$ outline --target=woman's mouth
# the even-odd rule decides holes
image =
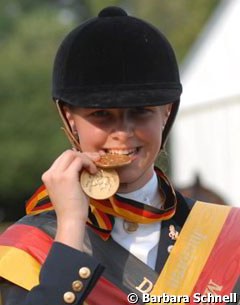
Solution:
[[[125,155],[129,156],[133,156],[137,154],[139,152],[140,148],[141,147],[135,147],[137,148],[125,149],[104,149],[105,152],[109,154]]]

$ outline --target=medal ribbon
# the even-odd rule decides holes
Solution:
[[[105,240],[109,238],[114,222],[114,217],[121,217],[129,221],[144,224],[148,224],[164,220],[169,219],[175,214],[177,200],[175,192],[170,182],[161,170],[157,168],[155,168],[159,183],[162,192],[164,192],[166,199],[163,208],[159,209],[142,203],[140,202],[124,198],[116,194],[108,199],[104,200],[98,200],[90,198],[90,202],[89,215],[87,223],[90,226]],[[54,209],[44,185],[42,185],[29,200],[26,205],[26,213],[29,215],[34,215]]]

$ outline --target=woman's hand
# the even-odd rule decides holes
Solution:
[[[94,162],[100,158],[100,153],[81,153],[77,151],[67,150],[57,158],[50,168],[42,175],[42,180],[46,187],[50,198],[56,212],[57,218],[57,232],[55,240],[64,243],[77,249],[82,250],[85,226],[88,216],[89,202],[88,198],[83,191],[79,182],[79,177],[82,170],[85,169],[92,174],[97,173],[97,168]]]

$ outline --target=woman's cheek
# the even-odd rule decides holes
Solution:
[[[103,148],[103,147],[106,142],[107,138],[106,134],[98,131],[93,131],[89,133],[88,136],[80,137],[80,144],[83,151],[98,151]]]

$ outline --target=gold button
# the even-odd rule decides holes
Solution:
[[[87,267],[83,267],[79,269],[79,274],[81,278],[85,279],[89,278],[89,277],[91,274],[91,272],[89,268]]]
[[[69,291],[69,292],[64,293],[63,298],[65,302],[66,303],[70,304],[74,302],[76,298],[74,293]]]
[[[82,281],[77,280],[72,283],[72,287],[73,291],[78,292],[80,292],[82,290],[83,286],[83,285]]]

